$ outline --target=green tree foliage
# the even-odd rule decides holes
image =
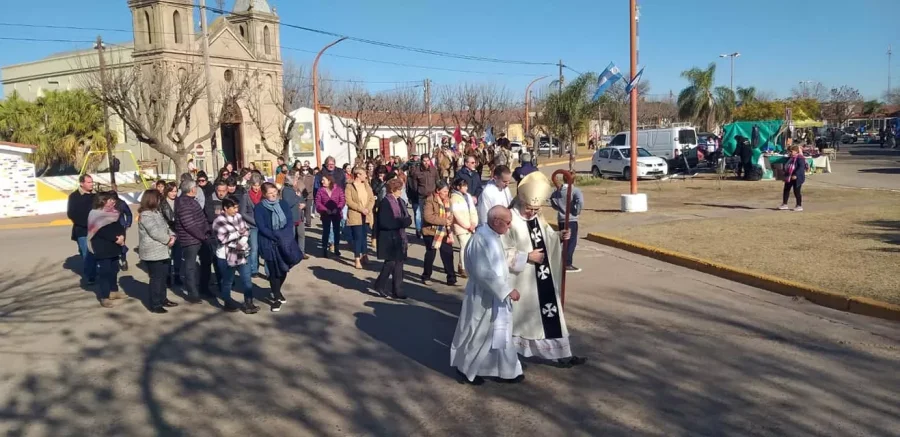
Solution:
[[[785,115],[785,109],[788,107],[792,108],[792,116],[794,120],[818,120],[821,115],[820,103],[814,99],[808,99],[761,101],[757,100],[746,103],[737,108],[734,114],[735,121],[747,121],[774,120],[783,119]]]
[[[40,171],[53,170],[78,165],[89,150],[106,150],[107,145],[104,134],[103,111],[97,100],[83,90],[51,91],[31,102],[21,99],[17,92],[0,102],[0,139],[13,142],[38,146],[29,158]],[[117,142],[113,133],[113,143]]]
[[[598,103],[590,100],[597,80],[597,75],[593,73],[585,73],[566,85],[561,92],[554,92],[547,97],[540,123],[545,125],[555,132],[564,143],[571,145],[573,150],[577,150],[574,144],[575,139],[579,134],[587,131],[589,127],[589,122],[597,113]]]
[[[730,120],[735,107],[736,98],[733,92],[727,87],[715,87],[715,78],[716,64],[711,62],[706,70],[695,67],[682,72],[682,77],[689,81],[689,85],[680,92],[677,101],[678,105],[679,117],[684,120],[688,120],[703,127],[707,131],[712,130],[715,125],[721,122]]]

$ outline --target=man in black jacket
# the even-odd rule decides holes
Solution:
[[[69,195],[67,207],[67,216],[73,224],[71,235],[71,240],[77,243],[79,254],[82,259],[82,277],[85,282],[90,285],[95,282],[97,273],[97,265],[92,253],[88,249],[87,232],[88,220],[88,216],[93,207],[95,196],[93,192],[93,181],[90,175],[84,174],[79,177],[79,188]]]
[[[209,293],[209,283],[200,283],[197,273],[197,258],[202,246],[209,240],[210,227],[203,209],[194,198],[201,195],[195,182],[190,179],[183,180],[180,186],[182,193],[175,201],[176,227],[176,238],[182,246],[183,254],[183,263],[182,272],[184,276],[184,289],[187,295],[186,299],[192,303],[200,303],[199,290],[204,290],[205,294]]]
[[[480,195],[483,189],[483,185],[481,175],[477,170],[477,161],[475,155],[466,155],[464,163],[464,167],[457,172],[456,178],[466,180],[468,187],[468,192],[472,197],[477,205],[477,199]]]
[[[212,267],[215,274],[216,284],[221,279],[221,273],[218,264],[215,260],[215,251],[219,244],[215,233],[211,232],[209,238],[201,248],[199,253],[200,265],[200,284],[211,284],[210,272]],[[229,195],[228,190],[228,186],[226,180],[219,179],[215,183],[213,192],[207,197],[204,208],[206,217],[211,229],[213,221],[222,211],[222,200]],[[200,288],[200,295],[208,294],[208,288]]]

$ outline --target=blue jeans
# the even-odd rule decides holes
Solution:
[[[340,219],[328,216],[322,216],[322,243],[323,251],[327,252],[330,244],[336,239],[340,242],[340,234],[341,230]],[[335,252],[339,253],[339,245],[335,243]]]
[[[83,267],[82,278],[86,281],[95,281],[97,277],[97,262],[92,254],[88,249],[87,237],[78,237],[77,242],[78,250],[83,262]]]
[[[423,222],[423,207],[424,199],[420,199],[420,202],[413,204],[414,212],[414,220],[417,234],[422,232]]]
[[[568,229],[570,230],[570,238],[568,242],[567,253],[565,254],[566,258],[565,261],[567,266],[573,266],[573,258],[577,243],[578,227],[578,221],[570,221]],[[560,221],[558,223],[559,229],[563,229],[564,222]]]
[[[240,274],[240,280],[243,291],[244,298],[248,299],[253,297],[253,288],[251,272],[249,264],[244,264],[237,266],[229,266],[226,259],[216,258],[217,265],[221,274],[219,286],[220,293],[219,296],[223,301],[227,302],[231,300],[231,293],[236,273]]]
[[[367,246],[368,224],[362,224],[364,225],[350,226],[350,230],[353,238],[353,249],[355,258],[358,258],[367,253]]]
[[[119,257],[114,258],[108,258],[97,260],[97,284],[99,291],[97,296],[101,299],[108,299],[110,295],[110,292],[119,291],[117,280],[120,267],[119,264]]]
[[[259,266],[258,245],[258,229],[255,227],[250,227],[249,238],[250,252],[248,256],[248,262],[247,264],[251,275],[258,273]]]
[[[170,273],[174,281],[180,277],[182,262],[183,264],[182,251],[182,247],[177,241],[172,247],[171,254],[171,268]]]

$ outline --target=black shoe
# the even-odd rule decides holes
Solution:
[[[408,298],[408,296],[404,294],[393,294],[392,297],[396,299],[404,300]]]
[[[223,309],[226,313],[227,312],[231,313],[239,311],[241,309],[240,305],[236,302],[230,300],[224,303]]]
[[[453,280],[448,280],[447,283],[448,286],[456,286],[458,285],[458,281],[455,279],[451,279]]]
[[[259,309],[254,303],[252,298],[248,298],[244,300],[244,304],[242,310],[245,314],[255,314],[257,313]]]
[[[427,286],[431,284],[430,278],[422,277],[421,280],[422,284]]]
[[[178,305],[178,303],[165,299],[163,302],[163,307],[167,307],[171,308],[179,306]]]
[[[278,292],[274,300],[276,300],[283,304],[287,302],[287,300],[283,294],[284,293]]]
[[[478,386],[483,385],[485,381],[483,377],[477,376],[471,381],[469,381],[466,375],[461,372],[462,371],[457,370],[456,372],[461,381],[467,384],[472,385]]]
[[[525,378],[525,377],[524,373],[512,379],[507,379],[499,378],[498,377],[496,381],[500,383],[513,384],[522,382]]]
[[[193,295],[189,295],[185,297],[185,301],[186,301],[191,304],[199,304],[203,302],[203,300],[198,296]]]
[[[169,313],[167,312],[169,311],[162,307],[151,308],[150,311],[152,313],[158,314],[162,314]]]
[[[573,356],[566,358],[557,360],[557,361],[561,367],[568,368],[575,366],[582,365],[586,363],[587,359],[583,357],[578,357],[573,355]]]
[[[91,279],[87,279],[86,284],[90,286],[95,285],[96,283],[96,279],[94,278],[89,278]]]
[[[128,260],[124,260],[120,262],[120,269],[123,271],[128,271],[129,265],[127,261]]]
[[[282,306],[281,302],[274,300],[272,303],[270,308],[271,312],[278,312],[280,311]]]
[[[336,257],[341,257],[341,252],[339,251],[335,251],[335,253],[334,253]]]

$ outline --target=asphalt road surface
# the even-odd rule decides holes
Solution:
[[[15,436],[432,436],[555,435],[578,436],[808,436],[897,436],[900,429],[900,340],[899,324],[834,311],[580,240],[575,262],[586,271],[570,275],[566,309],[575,352],[590,359],[586,365],[568,370],[530,361],[523,384],[509,385],[490,382],[477,388],[459,383],[449,365],[449,348],[464,289],[418,284],[423,248],[414,242],[405,287],[411,299],[401,302],[379,299],[367,288],[380,264],[363,271],[354,270],[348,261],[310,259],[291,272],[285,292],[289,301],[280,313],[226,314],[210,303],[179,306],[166,315],[149,314],[137,298],[106,310],[78,282],[79,261],[67,227],[0,231],[4,247],[0,282],[0,435]],[[132,256],[132,269],[120,276],[121,287],[131,296],[145,296],[147,278]],[[311,249],[319,232],[317,227],[308,233]]]

